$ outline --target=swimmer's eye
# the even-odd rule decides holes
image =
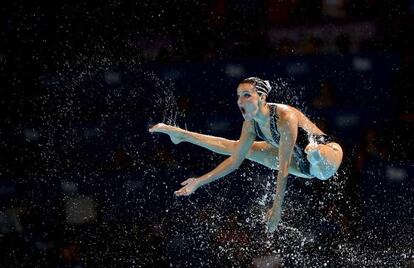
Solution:
[[[252,95],[248,93],[244,93],[240,95],[238,93],[237,98],[239,98],[241,96],[245,98],[250,98],[251,96]]]

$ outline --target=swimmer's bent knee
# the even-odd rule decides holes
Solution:
[[[319,150],[315,150],[313,151],[307,152],[307,156],[306,156],[308,161],[312,164],[316,164],[320,162],[322,159],[322,158],[321,154]]]
[[[310,169],[310,173],[318,179],[321,180],[327,180],[335,175],[337,168],[330,167],[326,167],[322,170],[318,165],[311,165]]]

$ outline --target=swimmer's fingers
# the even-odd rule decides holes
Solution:
[[[272,233],[276,230],[278,225],[280,221],[280,217],[277,212],[272,209],[269,209],[266,214],[265,217],[266,228],[266,232],[271,233]]]
[[[191,194],[193,192],[191,191],[186,187],[184,187],[174,192],[175,195],[178,196],[187,196]]]
[[[181,185],[186,185],[177,191],[175,191],[175,195],[178,196],[187,196],[191,194],[197,190],[200,186],[200,183],[198,179],[194,178],[190,178],[181,183]]]
[[[277,227],[277,223],[276,223],[272,221],[270,223],[269,221],[266,227],[266,232],[268,233],[272,233],[276,231]]]
[[[186,180],[181,183],[181,185],[185,185],[189,184],[189,183],[194,181],[196,179],[192,178],[190,178]]]
[[[278,222],[274,219],[267,219],[266,222],[266,232],[269,233],[273,233],[277,228]]]

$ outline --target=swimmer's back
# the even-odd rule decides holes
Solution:
[[[280,113],[287,112],[291,112],[295,114],[298,119],[298,127],[303,129],[304,130],[309,134],[314,135],[321,135],[326,134],[321,130],[305,115],[299,110],[294,107],[285,104],[281,104],[277,103],[277,112],[280,117]]]

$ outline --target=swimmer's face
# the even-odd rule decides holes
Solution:
[[[242,83],[238,86],[237,90],[238,100],[237,102],[240,109],[245,120],[252,120],[255,116],[257,113],[259,109],[259,101],[260,97],[255,88],[252,84],[246,83]]]

